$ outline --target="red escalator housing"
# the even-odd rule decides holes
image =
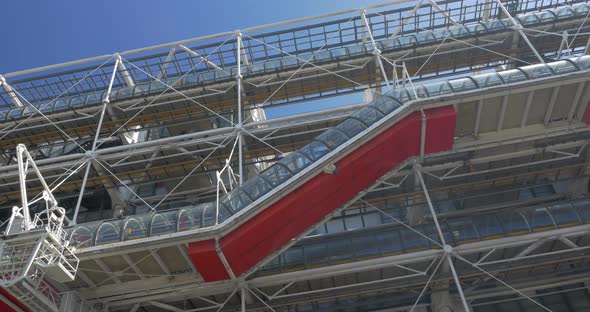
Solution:
[[[19,301],[7,291],[3,288],[0,287],[0,295],[1,295],[5,298],[10,301],[24,311],[29,312],[31,312],[31,310]],[[0,311],[5,312],[3,311],[10,312],[17,312],[13,308],[6,303],[4,301],[0,300]]]
[[[298,235],[344,204],[358,193],[367,188],[386,173],[392,170],[408,158],[419,155],[422,119],[420,112],[414,112],[399,121],[344,157],[336,163],[337,174],[321,173],[305,183],[220,239],[221,249],[234,274],[238,276],[254,266]],[[427,120],[425,153],[433,153],[452,149],[456,121],[456,115],[453,106],[425,110]],[[189,253],[196,267],[207,282],[228,279],[229,275],[225,269],[215,249],[213,240],[189,243]]]

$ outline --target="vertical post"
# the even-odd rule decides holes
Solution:
[[[483,13],[483,18],[482,16],[483,22],[487,22],[489,20],[490,6],[490,1],[492,0],[485,0],[484,4]]]
[[[385,82],[387,86],[388,90],[392,90],[388,79],[387,74],[384,68],[383,63],[380,56],[381,55],[381,51],[377,48],[370,26],[366,17],[366,9],[365,11],[364,9],[360,11],[363,24],[367,34],[369,35],[369,39],[370,39],[373,50],[373,55],[375,56],[375,60],[380,69],[383,76]]]
[[[27,193],[26,184],[26,168],[24,168],[24,163],[23,158],[26,147],[22,144],[17,144],[17,160],[19,175],[19,181],[20,191],[21,197],[22,211],[24,218],[24,230],[27,231],[31,228],[31,223],[28,205]]]
[[[420,164],[416,164],[414,168],[416,175],[418,178],[426,200],[428,206],[432,216],[434,222],[442,245],[444,250],[446,259],[453,276],[453,279],[455,283],[464,308],[466,312],[470,311],[469,307],[463,292],[462,287],[451,258],[451,254],[453,253],[453,248],[449,245],[447,245],[435,211],[432,203],[421,172],[422,168]]]
[[[246,291],[245,287],[242,287],[241,290],[241,311],[244,312],[246,311]]]
[[[236,54],[237,58],[237,73],[236,77],[237,85],[237,93],[238,123],[236,128],[238,131],[238,147],[239,151],[238,153],[239,181],[239,185],[242,185],[243,181],[243,151],[242,142],[243,138],[242,133],[242,106],[241,99],[242,85],[241,64],[242,37],[241,32],[236,32],[237,42],[237,50]]]
[[[79,195],[77,201],[75,209],[73,218],[70,223],[72,224],[76,224],[78,215],[88,178],[90,170],[91,164],[91,159],[95,156],[95,152],[100,133],[107,107],[110,102],[109,99],[112,89],[117,71],[120,64],[122,64],[120,57],[117,53],[116,58],[112,74],[107,91],[105,97],[102,101],[103,106],[97,127],[92,146],[91,150],[86,152],[87,162],[88,162],[86,170],[83,179]]]

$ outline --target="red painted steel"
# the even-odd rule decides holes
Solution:
[[[332,212],[408,158],[419,155],[422,119],[420,112],[414,112],[401,120],[343,158],[336,163],[337,172],[333,174],[321,173],[279,200],[225,236],[220,240],[221,248],[234,274],[238,276],[246,271]],[[452,106],[425,110],[427,120],[425,153],[433,153],[452,149],[456,120],[456,115]],[[215,251],[213,240],[190,243],[189,252],[195,265],[206,281],[216,281],[230,278]]]
[[[23,304],[13,296],[5,289],[0,287],[0,294],[24,311],[28,312],[32,311],[30,309]],[[6,303],[0,300],[0,311],[5,312],[14,312],[17,310],[15,310]]]

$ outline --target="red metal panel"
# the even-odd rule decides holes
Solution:
[[[336,163],[337,174],[320,174],[285,196],[263,211],[225,236],[220,240],[221,248],[234,273],[240,275],[283,246],[290,240],[298,235],[344,204],[358,193],[371,185],[376,180],[409,158],[420,153],[421,115],[418,111],[401,120],[346,156]],[[426,141],[425,153],[432,153],[452,149],[456,115],[452,106],[448,106],[425,111],[427,118]],[[215,251],[213,240],[189,244],[189,253],[195,265],[200,270],[205,281],[213,281],[230,278]]]
[[[428,154],[452,149],[456,122],[456,114],[453,106],[446,106],[443,107],[427,110],[425,112],[427,116],[427,124],[425,154]]]
[[[214,240],[207,240],[205,241],[193,242],[188,244],[188,254],[194,264],[198,269],[202,277],[207,281],[216,281],[229,279],[230,277],[217,253]]]
[[[23,304],[13,296],[6,290],[5,289],[0,287],[0,294],[24,311],[29,312],[31,311],[28,307]],[[0,300],[0,311],[5,312],[3,311],[10,312],[16,311],[4,302]]]
[[[586,108],[582,119],[585,124],[590,124],[590,103],[589,101],[586,105]]]

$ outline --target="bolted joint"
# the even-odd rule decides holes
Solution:
[[[121,59],[122,59],[120,54],[118,53],[114,53],[113,56],[114,56],[116,60],[121,61]]]
[[[0,86],[1,86],[6,83],[6,80],[4,76],[0,75]]]
[[[323,168],[323,172],[327,174],[337,174],[337,168],[335,164],[328,164]]]
[[[516,24],[512,27],[513,30],[520,31],[524,28],[523,27],[521,24],[518,23]]]
[[[239,75],[236,75],[235,78],[236,80],[240,81],[244,78],[243,77],[240,73]]]
[[[95,159],[97,154],[96,155],[96,151],[90,150],[89,150],[85,152],[85,156],[88,158],[93,159]]]
[[[452,246],[448,245],[444,245],[443,248],[444,253],[448,255],[452,254],[454,251]]]
[[[372,53],[374,56],[378,56],[381,55],[381,51],[378,49],[374,49],[372,52]]]
[[[102,104],[104,104],[105,105],[110,103],[110,100],[107,98],[106,98],[102,100]]]

